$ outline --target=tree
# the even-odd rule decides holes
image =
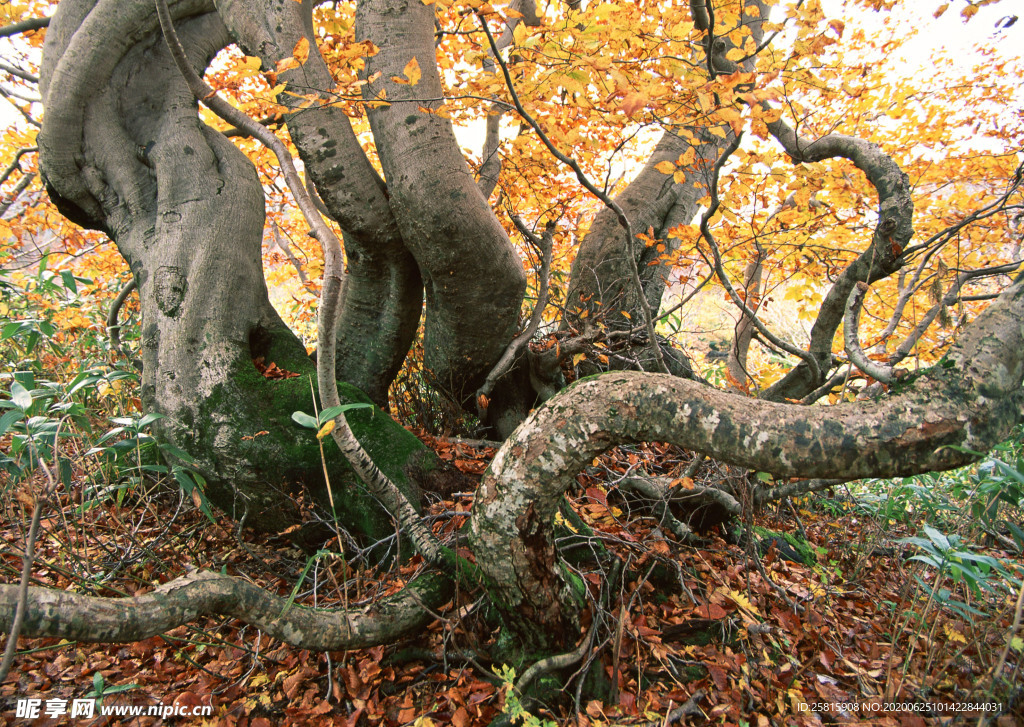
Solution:
[[[327,261],[316,362],[270,303],[261,261],[265,193],[282,198],[274,168],[262,179],[232,136],[265,132],[219,108],[212,94],[200,90],[198,101],[229,117],[232,130],[197,112],[197,87],[173,58],[174,36],[148,0],[64,1],[48,26],[39,79],[46,114],[38,136],[39,168],[48,196],[68,220],[111,236],[130,268],[142,305],[142,396],[147,411],[158,412],[158,436],[194,459],[216,504],[257,528],[277,530],[297,521],[279,491],[300,480],[325,497],[318,441],[293,425],[292,412],[307,409],[314,368],[325,408],[337,379],[343,403],[381,404],[416,335],[422,308],[424,366],[431,384],[507,440],[484,478],[470,524],[474,565],[441,544],[417,521],[413,507],[448,475],[413,436],[375,408],[353,409],[347,416],[360,444],[327,456],[333,487],[346,493],[343,525],[371,537],[390,531],[389,512],[399,518],[434,571],[364,615],[282,610],[272,597],[226,576],[200,572],[130,605],[29,590],[23,633],[87,639],[135,639],[206,611],[232,613],[305,648],[332,649],[385,641],[421,627],[458,577],[486,590],[522,650],[545,654],[578,640],[582,587],[560,564],[551,529],[563,494],[594,455],[622,442],[662,440],[776,477],[750,495],[755,503],[859,477],[900,475],[958,466],[1005,438],[1019,420],[1024,372],[1024,280],[1008,278],[1019,269],[1020,166],[1014,149],[933,155],[957,130],[932,138],[925,125],[955,92],[887,81],[860,37],[842,51],[843,24],[809,1],[774,23],[767,3],[696,2],[665,10],[650,4],[612,3],[539,9],[529,0],[496,9],[489,4],[380,0],[316,9],[313,3],[169,1],[167,10],[188,62],[200,74],[229,43],[246,55],[224,68],[246,75],[233,93],[243,101],[259,78],[274,98],[246,102],[267,127],[286,127],[313,191],[304,210]],[[678,342],[658,332],[666,289],[679,268],[695,273],[682,289],[689,296],[714,279],[737,310],[726,394],[702,379]],[[806,342],[778,333],[764,321],[774,292],[795,296],[813,313]],[[514,227],[540,250],[573,248],[572,268],[530,278],[509,233]],[[975,87],[970,113],[988,128],[1007,99],[1000,63]],[[450,121],[487,115],[486,157],[474,175]],[[327,230],[307,208],[318,201],[345,238],[344,289]],[[524,345],[540,324],[549,292],[561,310],[546,347]],[[851,379],[886,385],[883,395],[847,402]],[[609,157],[632,155],[629,182],[611,183]],[[734,514],[741,509],[737,492],[702,493]],[[749,354],[754,341],[778,361],[756,372]],[[520,324],[528,282],[536,300],[531,328]],[[591,222],[582,217],[581,188],[600,204]],[[519,125],[514,140],[501,144],[502,113]],[[253,363],[259,360],[298,377],[268,378]],[[924,371],[896,369],[913,352]],[[882,99],[892,102],[891,121],[878,121]],[[566,387],[565,376],[603,372]],[[0,596],[13,607],[17,591],[4,586]],[[336,325],[329,291],[342,297]],[[73,617],[103,607],[107,619]],[[1008,139],[1020,122],[999,120]],[[859,324],[869,292],[871,322]],[[308,194],[293,182],[289,194],[298,201]],[[840,404],[808,406],[829,396]],[[630,146],[641,130],[649,143]]]

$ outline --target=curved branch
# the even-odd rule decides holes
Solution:
[[[477,493],[470,525],[478,566],[492,581],[495,601],[544,627],[564,634],[574,619],[554,551],[552,523],[563,493],[575,485],[575,475],[598,454],[621,443],[661,440],[740,466],[783,476],[821,479],[902,476],[960,466],[976,458],[967,451],[983,452],[1003,440],[1020,420],[1024,394],[1024,281],[1021,277],[969,326],[941,363],[897,393],[883,400],[847,403],[825,408],[776,403],[718,391],[690,381],[657,374],[613,373],[581,380],[537,409],[497,453]]]
[[[829,368],[834,334],[843,321],[847,302],[854,285],[859,281],[871,283],[891,275],[903,264],[903,253],[913,234],[912,218],[914,209],[908,177],[894,160],[877,145],[855,137],[832,134],[813,141],[803,137],[781,119],[767,125],[768,129],[795,163],[811,163],[831,158],[843,158],[850,161],[865,174],[878,196],[878,221],[869,246],[837,279],[825,297],[811,331],[808,351],[817,363],[817,369],[812,368],[806,359],[765,392],[764,398],[774,400],[802,398],[822,385]]]
[[[125,285],[116,297],[112,303],[106,319],[106,328],[109,340],[112,348],[123,355],[127,355],[121,346],[120,331],[121,326],[118,323],[119,312],[124,303],[132,292],[136,289],[137,284],[133,276]]]
[[[845,350],[851,361],[859,370],[872,378],[885,384],[891,384],[897,375],[892,365],[873,361],[866,356],[858,340],[858,329],[864,296],[869,288],[865,282],[858,282],[849,296],[844,318],[844,340]]]
[[[146,594],[123,598],[106,598],[39,587],[29,587],[22,635],[30,637],[51,637],[90,642],[121,643],[142,640],[204,617],[218,615],[229,616],[251,624],[273,637],[303,650],[330,651],[360,648],[386,643],[420,631],[433,620],[433,613],[451,597],[451,581],[438,573],[425,573],[397,593],[362,608],[329,611],[289,605],[289,600],[272,594],[241,578],[203,570],[175,579]],[[18,586],[0,585],[0,632],[11,628]]]

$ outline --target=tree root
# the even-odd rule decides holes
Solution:
[[[21,635],[34,638],[53,637],[89,642],[122,643],[142,640],[206,616],[221,615],[237,618],[290,645],[315,651],[336,651],[384,644],[421,631],[434,617],[431,613],[450,599],[453,589],[450,579],[433,571],[423,574],[397,593],[361,608],[321,610],[295,605],[241,578],[202,569],[176,579],[144,595],[127,598],[106,598],[39,587],[29,587]],[[11,631],[20,586],[0,584],[0,631]]]

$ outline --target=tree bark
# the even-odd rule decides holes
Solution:
[[[296,648],[318,651],[340,651],[390,643],[416,633],[433,620],[435,610],[451,598],[452,583],[437,573],[423,574],[397,593],[362,608],[327,610],[289,604],[287,600],[270,593],[244,579],[208,571],[197,571],[157,587],[154,591],[129,598],[105,598],[38,587],[29,587],[23,636],[37,638],[55,637],[88,642],[117,643],[139,641],[201,618],[220,615],[237,618]],[[0,585],[0,631],[10,631],[18,586]]]
[[[264,69],[274,70],[280,60],[291,58],[296,44],[304,37],[309,43],[309,57],[304,64],[280,73],[278,80],[287,84],[278,96],[278,102],[297,111],[311,97],[315,103],[288,117],[288,129],[311,179],[330,214],[343,230],[347,264],[347,273],[338,330],[337,377],[363,390],[379,405],[386,407],[388,387],[400,368],[415,335],[422,307],[423,286],[417,264],[405,245],[389,205],[386,186],[366,156],[344,111],[332,104],[333,78],[319,51],[312,23],[313,2],[261,3],[216,0],[217,9],[236,42],[249,54],[261,59]]]
[[[363,87],[364,100],[384,99],[385,105],[370,104],[368,115],[387,184],[389,204],[405,242],[418,263],[426,289],[425,362],[433,384],[474,411],[472,397],[517,331],[526,278],[520,259],[477,184],[461,152],[448,119],[436,113],[444,92],[437,67],[434,43],[434,7],[415,0],[365,0],[356,6],[356,40],[371,40],[381,50],[367,60],[364,78],[380,77]],[[417,83],[400,84],[391,79],[404,79],[407,65],[415,60],[422,75]]]
[[[300,515],[287,496],[303,481],[327,501],[317,440],[290,421],[292,411],[314,409],[310,380],[315,370],[301,343],[286,327],[269,303],[260,254],[264,220],[263,193],[252,165],[226,138],[199,121],[196,104],[165,49],[152,4],[145,0],[102,0],[98,3],[68,1],[59,6],[44,48],[42,89],[48,111],[39,139],[40,165],[52,197],[73,221],[109,232],[128,262],[139,287],[142,315],[143,402],[146,409],[165,415],[154,427],[160,439],[188,453],[209,484],[208,495],[217,505],[252,526],[272,531],[295,523]],[[357,434],[390,477],[403,484],[412,500],[419,500],[414,480],[433,461],[416,439],[383,414],[363,411],[351,417]],[[209,2],[188,0],[171,5],[189,56],[200,70],[230,38]],[[366,492],[336,452],[329,453],[335,491],[348,491],[338,515],[344,526],[379,537],[392,531],[389,517]],[[274,381],[263,378],[252,363],[259,356],[303,377]],[[359,390],[348,386],[344,393],[351,401],[367,401]]]
[[[492,580],[492,597],[524,639],[536,639],[537,630],[548,636],[552,648],[571,631],[576,619],[570,586],[562,576],[555,553],[552,524],[562,494],[575,484],[575,475],[598,454],[622,443],[662,440],[733,464],[783,477],[826,478],[896,477],[952,468],[974,460],[969,451],[984,452],[1004,439],[1020,420],[1024,394],[1024,283],[1020,278],[969,327],[943,360],[900,392],[878,401],[842,404],[826,408],[768,402],[722,392],[694,382],[664,375],[635,373],[611,373],[581,380],[540,407],[499,450],[479,489],[470,522],[472,543],[479,567]]]

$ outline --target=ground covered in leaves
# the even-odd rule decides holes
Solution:
[[[882,725],[940,725],[976,722],[981,712],[964,709],[965,703],[999,703],[986,717],[1003,727],[1024,716],[1021,693],[991,679],[1014,619],[1015,593],[959,593],[977,611],[950,609],[925,565],[908,559],[918,551],[900,538],[917,533],[917,524],[867,517],[842,490],[763,513],[734,533],[715,527],[698,547],[680,545],[650,510],[619,495],[615,480],[638,468],[680,472],[688,457],[658,444],[614,451],[583,473],[572,504],[594,534],[584,539],[623,564],[613,569],[580,557],[574,564],[591,588],[601,628],[589,654],[561,677],[566,688],[525,707],[524,723],[588,726],[694,724],[803,725],[860,722]],[[106,645],[22,639],[14,668],[0,687],[0,723],[14,723],[16,699],[67,700],[102,696],[105,704],[212,705],[212,715],[188,723],[260,727],[279,724],[387,725],[485,725],[516,707],[508,666],[475,657],[493,636],[482,625],[480,595],[462,593],[421,637],[363,651],[322,654],[290,648],[237,621],[210,618],[134,644]],[[86,502],[79,487],[61,493],[63,510],[44,516],[33,574],[33,584],[128,597],[197,568],[224,570],[305,605],[350,607],[395,590],[413,575],[418,563],[384,569],[352,557],[312,556],[283,537],[269,540],[237,528],[224,517],[213,523],[172,485],[144,481]],[[31,503],[27,488],[6,502],[0,561],[2,582],[18,583]],[[482,473],[494,448],[423,437],[445,458],[473,476]],[[458,493],[432,506],[435,530],[453,532],[464,524],[473,494]],[[794,533],[809,547],[805,563],[784,539],[769,533]],[[1006,559],[1020,576],[1022,561],[994,548],[987,555]],[[565,542],[581,543],[579,528],[567,521]],[[43,717],[35,724],[64,724],[67,717]],[[157,717],[139,717],[130,724],[160,724]],[[103,717],[96,724],[128,722],[125,718]],[[731,475],[711,467],[701,477]],[[583,630],[596,624],[591,612]]]

